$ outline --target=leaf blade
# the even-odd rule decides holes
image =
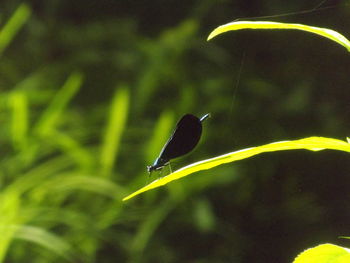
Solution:
[[[103,142],[101,147],[100,160],[102,174],[108,176],[111,172],[115,163],[120,147],[121,139],[125,129],[129,110],[130,96],[129,91],[127,87],[123,86],[117,89],[114,96],[110,107],[109,118],[107,122],[103,136]]]
[[[194,163],[180,169],[166,176],[156,180],[124,198],[123,201],[128,200],[144,192],[164,185],[170,182],[181,178],[201,170],[205,170],[227,163],[244,159],[266,152],[270,152],[286,150],[304,149],[312,151],[318,151],[326,149],[338,150],[348,152],[350,152],[350,143],[336,139],[321,137],[310,137],[291,141],[285,141],[275,142],[256,147],[252,147],[225,154],[219,156]]]
[[[331,244],[322,244],[315,247],[306,250],[297,256],[293,262],[294,263],[316,263],[320,262],[339,263],[344,263],[349,262],[350,258],[350,249]]]
[[[207,39],[208,41],[217,36],[228,31],[247,29],[284,29],[289,30],[291,29],[304,31],[322,36],[331,40],[343,46],[350,52],[350,41],[346,37],[339,33],[331,29],[312,26],[302,24],[290,23],[285,23],[269,21],[237,21],[222,25],[214,29],[209,35]]]
[[[27,4],[21,3],[15,11],[14,13],[8,21],[0,31],[0,54],[1,56],[3,52],[10,43],[14,38],[19,31],[25,24],[30,17],[31,15],[31,9]]]

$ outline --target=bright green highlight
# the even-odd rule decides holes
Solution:
[[[126,126],[126,124],[129,108],[129,90],[125,87],[120,87],[116,92],[113,98],[109,113],[109,118],[106,125],[105,131],[103,135],[103,142],[101,150],[100,158],[102,173],[105,175],[109,175],[112,170],[119,151],[119,147],[121,140],[122,135]]]
[[[342,247],[331,244],[323,244],[312,248],[308,249],[303,252],[299,255],[297,257],[293,262],[294,263],[346,263],[350,262],[350,250],[347,248]]]
[[[228,31],[238,30],[245,29],[291,29],[300,30],[316,34],[332,40],[345,47],[350,52],[350,41],[345,37],[339,33],[335,31],[330,29],[311,26],[306,25],[302,24],[288,23],[284,23],[268,21],[238,21],[236,22],[232,22],[218,27],[213,30],[209,35],[207,41],[215,37],[220,34],[224,33]]]
[[[244,159],[266,152],[270,152],[286,150],[303,149],[314,151],[318,151],[326,149],[338,150],[348,152],[350,152],[350,143],[336,139],[321,137],[310,137],[291,141],[284,141],[271,143],[256,147],[248,148],[229,153],[205,160],[194,163],[180,169],[166,176],[156,180],[126,197],[122,200],[124,201],[149,190],[162,186],[170,182],[181,178],[201,170],[205,170],[224,164]]]

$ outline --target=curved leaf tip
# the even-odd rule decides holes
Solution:
[[[338,263],[346,263],[350,262],[350,249],[331,244],[322,244],[312,248],[308,249],[303,252],[297,256],[293,262],[293,263],[297,263],[326,262],[333,263],[331,262]]]
[[[266,152],[270,152],[286,150],[304,149],[312,151],[318,151],[326,149],[338,150],[348,152],[350,153],[350,144],[347,142],[331,138],[319,137],[309,137],[303,139],[288,141],[283,141],[271,143],[260,146],[248,148],[225,154],[219,156],[194,163],[180,169],[164,177],[160,178],[141,188],[140,189],[124,198],[123,201],[130,199],[144,192],[164,185],[168,183],[199,171],[209,169],[227,163],[233,162],[244,159]]]
[[[207,39],[208,41],[220,34],[229,31],[245,29],[284,29],[288,30],[289,29],[300,30],[319,35],[329,39],[343,46],[350,52],[350,41],[346,37],[339,33],[333,30],[326,28],[317,27],[301,24],[289,23],[285,23],[269,21],[237,21],[222,25],[214,29],[209,35]]]

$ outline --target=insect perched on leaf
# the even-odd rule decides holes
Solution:
[[[210,114],[207,114],[200,118],[197,117],[191,114],[186,114],[179,120],[174,131],[171,136],[166,143],[161,151],[159,156],[151,166],[146,166],[149,173],[156,170],[160,170],[169,163],[170,160],[184,155],[188,153],[195,148],[199,141],[202,133],[202,122],[210,116]]]

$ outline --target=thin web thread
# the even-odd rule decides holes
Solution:
[[[329,0],[323,0],[314,7],[310,9],[299,11],[284,13],[280,14],[263,16],[251,17],[238,18],[235,20],[233,21],[237,21],[251,19],[262,19],[269,18],[284,17],[289,16],[302,14],[306,14],[314,12],[324,11],[325,10],[334,8],[338,6],[339,5],[334,5],[323,7],[321,7],[322,5],[328,1]],[[344,5],[349,5],[347,4],[346,4]]]

